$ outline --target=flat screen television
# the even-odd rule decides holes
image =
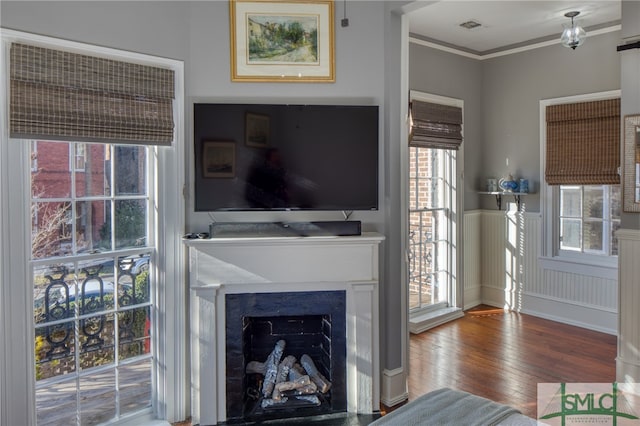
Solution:
[[[194,103],[195,211],[319,210],[334,210],[355,211],[378,209],[379,107],[371,105],[317,105]]]

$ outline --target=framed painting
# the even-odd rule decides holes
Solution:
[[[235,149],[236,145],[234,142],[220,141],[204,141],[202,149],[202,165],[204,178],[230,178],[235,176],[235,171],[236,167],[235,162]]]
[[[270,121],[269,116],[265,115],[247,112],[245,119],[245,144],[248,146],[262,148],[267,147],[269,142],[269,125]]]
[[[335,82],[334,19],[334,0],[296,0],[272,1],[230,0],[230,12],[231,66],[232,81],[261,82]]]

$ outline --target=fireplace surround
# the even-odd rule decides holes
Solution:
[[[305,316],[307,323],[330,317],[331,330],[344,328],[344,336],[337,335],[331,338],[344,339],[344,345],[332,346],[332,351],[344,351],[343,359],[331,360],[330,380],[336,380],[337,389],[331,391],[328,411],[370,414],[379,410],[380,383],[378,309],[378,249],[384,237],[375,233],[364,233],[360,236],[324,237],[217,238],[185,241],[189,249],[189,281],[191,297],[191,395],[192,419],[194,424],[208,425],[237,419],[246,409],[245,405],[237,405],[237,399],[228,383],[233,380],[229,368],[235,371],[244,369],[245,359],[238,363],[236,354],[228,352],[228,326],[250,320],[259,322],[272,315],[294,323]],[[274,300],[297,306],[309,301],[320,309],[301,309],[283,312],[281,303],[274,308],[268,307]],[[234,312],[231,304],[239,299],[249,300],[252,307],[243,306],[245,313]],[[325,300],[332,300],[326,305],[337,306],[334,310],[321,306]]]

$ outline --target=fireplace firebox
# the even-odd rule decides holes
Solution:
[[[256,421],[280,418],[329,414],[347,411],[346,368],[346,354],[345,291],[304,291],[306,292],[228,294],[225,299],[226,333],[226,372],[227,416],[229,420]],[[278,342],[283,342],[284,346],[281,359],[292,355],[299,363],[304,354],[310,358],[320,374],[332,384],[327,392],[314,392],[314,403],[305,397],[292,396],[275,403],[262,394],[263,374],[245,371],[250,361],[262,363],[267,359]]]

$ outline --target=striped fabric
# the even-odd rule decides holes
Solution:
[[[174,74],[172,70],[96,57],[24,44],[13,43],[10,50],[10,133],[12,137],[119,143],[172,145],[174,124],[173,118]]]
[[[620,184],[620,178],[618,171],[620,164],[620,135],[621,129],[620,98],[568,104],[551,105],[546,107],[547,134],[545,179],[549,185],[581,185]]]
[[[411,121],[411,127],[409,139],[409,145],[413,147],[419,147],[439,149],[449,149],[458,150],[462,142],[462,108],[414,100],[410,103]]]

